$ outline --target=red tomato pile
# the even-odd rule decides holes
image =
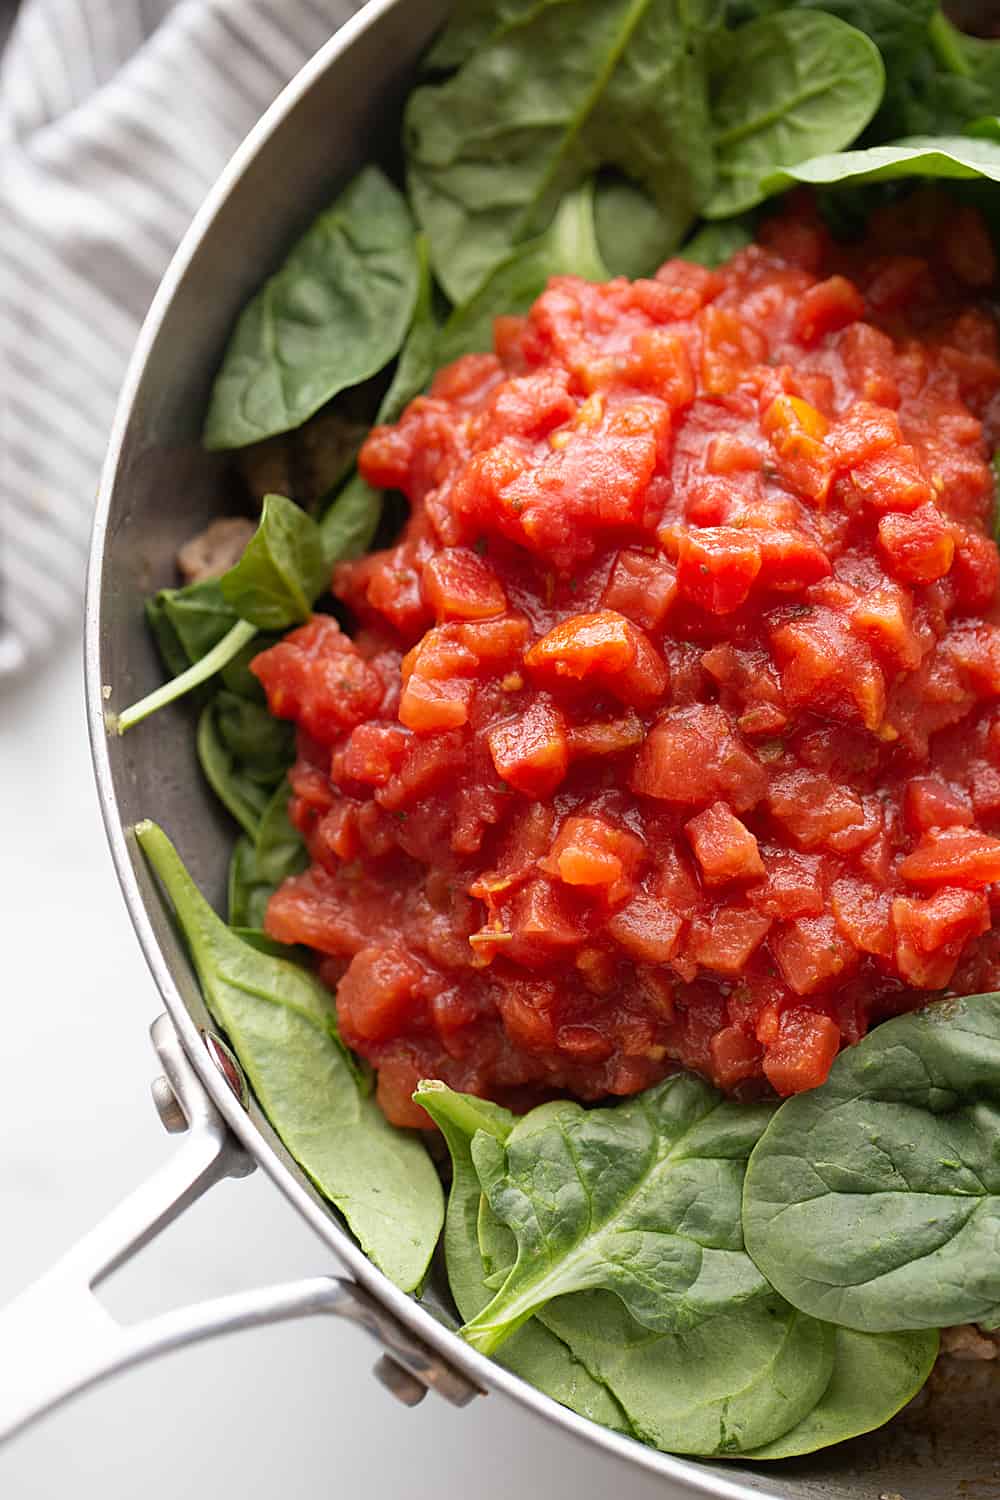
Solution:
[[[996,272],[989,240],[974,212],[921,196],[874,223],[864,248],[835,247],[807,206],[766,225],[760,240],[716,273],[676,259],[647,281],[555,279],[526,317],[497,320],[496,353],[459,359],[391,427],[374,430],[361,453],[365,478],[406,495],[413,511],[398,546],[336,569],[335,591],[360,623],[353,640],[320,616],[254,661],[273,712],[300,727],[291,809],[313,863],[272,897],[266,925],[275,937],[319,950],[346,1041],[380,1067],[379,1097],[391,1120],[425,1124],[409,1095],[422,1075],[517,1105],[563,1090],[585,1099],[636,1092],[682,1063],[732,1089],[769,1083],[782,1095],[821,1083],[837,1051],[883,1015],[922,1004],[932,991],[990,987],[1000,970],[988,933],[1000,855],[1000,635],[990,447],[1000,429],[998,330],[982,299]]]

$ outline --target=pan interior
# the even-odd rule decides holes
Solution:
[[[234,829],[203,783],[195,756],[191,708],[177,705],[122,739],[105,734],[104,711],[131,702],[161,681],[161,668],[143,621],[143,599],[155,588],[173,584],[176,548],[223,509],[225,462],[200,448],[199,435],[209,387],[234,318],[246,299],[306,224],[363,161],[393,152],[400,107],[415,59],[448,7],[443,0],[378,0],[346,35],[319,55],[257,130],[186,238],[147,322],[123,399],[99,505],[88,612],[89,711],[103,808],[124,893],[163,996],[215,1099],[263,1165],[351,1270],[423,1336],[482,1381],[485,1365],[441,1327],[451,1301],[438,1266],[424,1301],[437,1323],[399,1294],[362,1257],[335,1214],[318,1196],[258,1112],[245,1122],[198,1051],[197,1028],[210,1024],[189,965],[151,881],[122,832],[144,816],[157,819],[170,833],[203,891],[221,906]],[[695,1463],[666,1458],[573,1417],[492,1366],[489,1382],[532,1404],[568,1428],[703,1494],[784,1497],[788,1500],[943,1500],[952,1496],[1000,1496],[1000,1456],[995,1455],[996,1387],[991,1366],[964,1365],[948,1381],[936,1376],[903,1416],[881,1432],[805,1459],[769,1466]]]

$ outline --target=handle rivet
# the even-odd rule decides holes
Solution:
[[[241,1067],[235,1055],[226,1043],[213,1032],[203,1028],[202,1036],[210,1057],[245,1111],[249,1108],[249,1088]]]
[[[171,1085],[166,1077],[162,1075],[153,1080],[151,1087],[152,1097],[160,1119],[167,1132],[173,1134],[185,1131],[188,1127],[188,1121]]]
[[[420,1380],[387,1354],[383,1354],[373,1367],[373,1372],[378,1381],[399,1401],[410,1408],[419,1404],[427,1394],[427,1389]]]

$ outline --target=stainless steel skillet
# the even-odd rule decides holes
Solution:
[[[761,1495],[799,1500],[945,1500],[952,1496],[1000,1496],[991,1390],[974,1371],[941,1386],[882,1434],[782,1466],[713,1465],[670,1458],[583,1420],[472,1351],[454,1333],[446,1285],[432,1282],[422,1306],[401,1293],[375,1269],[277,1141],[214,1035],[188,962],[127,830],[145,816],[165,825],[204,890],[220,897],[232,831],[204,788],[184,711],[171,711],[123,740],[106,733],[105,712],[137,698],[159,680],[160,669],[143,623],[142,600],[152,588],[172,581],[175,548],[219,510],[220,463],[201,450],[198,438],[209,385],[233,319],[244,301],[300,230],[361,162],[392,146],[401,98],[415,59],[448,8],[444,0],[373,0],[293,81],[238,152],[182,243],[149,313],[122,395],[100,492],[90,568],[86,646],[88,713],[101,805],[123,893],[167,1013],[152,1028],[162,1070],[153,1092],[167,1128],[188,1127],[175,1159],[0,1317],[0,1440],[84,1386],[160,1352],[220,1333],[287,1318],[332,1312],[365,1324],[383,1348],[377,1371],[399,1398],[414,1403],[429,1386],[458,1405],[491,1391],[533,1408],[575,1438],[597,1444],[621,1460],[624,1486],[629,1463],[651,1470],[698,1494],[745,1500]],[[95,1286],[219,1178],[249,1172],[258,1164],[314,1230],[344,1271],[183,1310],[125,1331],[92,1295]]]

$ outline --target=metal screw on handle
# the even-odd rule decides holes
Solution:
[[[152,1082],[151,1092],[158,1115],[166,1131],[171,1134],[181,1133],[188,1128],[188,1121],[166,1075],[161,1075]]]
[[[248,1175],[255,1165],[229,1131],[190,1064],[167,1017],[156,1020],[151,1032],[165,1072],[153,1085],[154,1101],[168,1131],[187,1130],[184,1142],[172,1160],[127,1199],[45,1275],[0,1312],[0,1442],[9,1439],[39,1417],[103,1379],[156,1356],[217,1335],[321,1313],[343,1317],[365,1329],[386,1350],[376,1369],[379,1378],[401,1401],[413,1406],[430,1387],[455,1404],[464,1405],[480,1392],[474,1384],[424,1346],[376,1300],[350,1280],[324,1276],[238,1294],[175,1310],[130,1327],[119,1324],[93,1294],[102,1281],[144,1246],[219,1179]]]

